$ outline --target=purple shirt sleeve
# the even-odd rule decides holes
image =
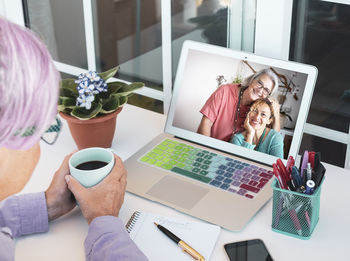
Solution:
[[[147,260],[146,256],[145,256],[131,239],[122,222],[120,219],[113,216],[101,216],[103,217],[98,217],[93,220],[90,225],[87,237],[85,241],[85,246],[86,260],[90,261],[95,260],[121,260],[125,261],[130,260]]]
[[[48,231],[48,216],[45,196],[44,192],[36,193],[10,197],[0,202],[0,260],[14,260],[15,243],[13,239],[20,236]],[[94,219],[91,223],[89,228],[88,235],[85,241],[85,250],[87,260],[147,260],[146,256],[142,253],[130,238],[121,220],[112,216],[102,216]]]
[[[29,234],[44,232],[48,231],[48,216],[44,191],[39,193],[36,193],[10,197],[0,202],[0,260],[14,260],[15,243],[13,238]]]

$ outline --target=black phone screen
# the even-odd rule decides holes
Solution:
[[[224,248],[228,256],[230,261],[271,261],[273,260],[266,247],[262,240],[258,239],[252,239],[254,240],[249,240],[232,243],[226,244],[225,243]]]

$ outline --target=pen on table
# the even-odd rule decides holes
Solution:
[[[179,238],[167,229],[164,227],[154,222],[154,223],[160,231],[161,231],[178,245],[182,250],[188,254],[196,260],[203,261],[205,260],[203,256],[185,242]]]

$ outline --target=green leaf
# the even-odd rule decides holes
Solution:
[[[108,92],[109,94],[116,93],[121,89],[128,85],[127,83],[116,81],[118,82],[112,82],[107,84],[108,86]]]
[[[78,95],[77,84],[75,83],[75,79],[62,79],[60,83],[60,96],[73,97],[77,97]]]
[[[105,80],[106,81],[110,78],[114,76],[117,72],[119,70],[119,66],[117,66],[107,71],[103,72],[99,74],[101,78]]]
[[[66,108],[67,109],[73,109],[76,105],[76,100],[75,98],[65,97],[59,97],[58,106],[58,111],[65,112],[67,112]]]
[[[100,112],[102,108],[102,104],[100,103],[98,103],[92,102],[92,105],[90,109],[88,110],[84,108],[86,107],[78,107],[78,106],[73,109],[71,113],[72,116],[77,118],[81,120],[86,120],[90,119],[94,117]]]
[[[65,97],[59,97],[59,99],[58,104],[61,105],[65,106],[66,107],[71,107],[76,105],[76,100],[75,98]]]
[[[122,96],[126,96],[131,93],[138,89],[142,88],[144,85],[144,83],[140,82],[135,82],[128,85],[126,85],[119,89],[118,92],[113,94],[114,95]]]
[[[112,82],[107,84],[108,88],[107,92],[102,92],[96,95],[95,94],[95,98],[107,99],[108,98],[114,93],[119,92],[117,91],[128,84],[121,82]]]
[[[126,102],[127,104],[128,98],[127,96],[122,96],[120,97],[119,98],[119,103],[120,105],[118,106],[121,106],[125,104]]]
[[[114,111],[120,106],[119,102],[119,98],[112,95],[110,98],[103,100],[102,107],[102,108],[100,112],[104,114],[110,113]]]
[[[66,107],[63,105],[58,105],[58,111],[61,112],[68,114],[70,114],[71,109]]]
[[[78,97],[78,94],[74,92],[70,89],[68,88],[62,87],[60,90],[59,96],[62,97],[67,97],[74,98]]]

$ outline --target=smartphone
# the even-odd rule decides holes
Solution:
[[[230,243],[224,245],[224,248],[228,257],[230,261],[271,261],[273,260],[265,245],[263,241],[259,239],[253,239],[251,240],[242,241],[238,242]]]

